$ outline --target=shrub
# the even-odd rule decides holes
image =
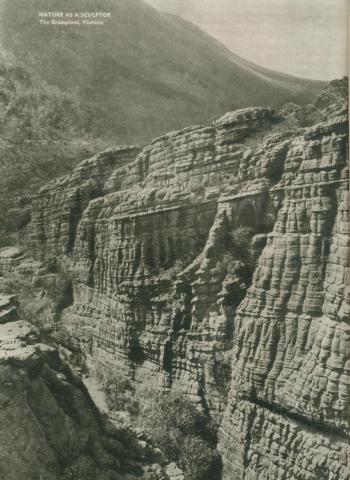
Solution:
[[[46,277],[48,278],[43,277],[43,285],[42,285],[50,299],[52,300],[54,307],[55,311],[59,313],[64,309],[69,306],[72,302],[73,295],[72,288],[72,282],[67,272],[63,270],[59,270],[57,274],[53,277],[53,281],[50,281],[50,276]]]
[[[109,409],[116,411],[123,411],[135,416],[139,413],[139,404],[135,394],[135,388],[124,373],[117,371],[103,379],[105,394],[106,392],[106,402]]]
[[[248,249],[252,237],[254,232],[254,229],[250,227],[242,226],[244,227],[239,227],[235,229],[232,233],[232,237],[235,247],[241,249],[245,250]]]
[[[213,480],[220,477],[221,466],[219,457],[217,451],[201,438],[192,436],[186,436],[183,440],[181,451],[181,464],[186,476],[186,480]]]
[[[147,398],[143,399],[139,417],[140,426],[152,440],[164,453],[169,459],[178,463],[184,471],[186,480],[214,480],[220,477],[220,463],[218,455],[215,449],[216,441],[216,430],[208,417],[197,409],[181,392],[157,393],[147,392]]]
[[[120,372],[116,372],[99,380],[104,384],[107,406],[113,412],[126,412],[130,415],[128,419],[134,427],[143,431],[156,446],[160,448],[168,460],[176,462],[183,470],[186,480],[216,480],[220,478],[221,470],[220,458],[215,448],[217,440],[216,427],[209,417],[197,409],[195,405],[180,392],[176,391],[163,393],[155,391],[148,386],[141,386],[135,387],[130,381],[127,376]]]
[[[306,109],[301,106],[291,102],[284,104],[281,108],[279,113],[286,123],[290,129],[299,128],[306,126],[308,124],[307,113]]]

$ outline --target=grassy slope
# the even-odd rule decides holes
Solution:
[[[73,0],[9,0],[2,0],[1,31],[2,42],[6,49],[13,51],[16,56],[32,57],[37,71],[44,79],[66,91],[76,92],[79,98],[93,106],[96,113],[92,127],[94,133],[114,139],[116,143],[149,141],[153,137],[164,132],[196,123],[206,123],[228,110],[255,105],[270,105],[277,106],[287,101],[308,102],[324,85],[320,82],[297,79],[259,67],[235,55],[191,23],[177,17],[160,13],[141,0]],[[37,15],[39,10],[46,11],[64,10],[73,11],[112,11],[112,20],[102,27],[47,27],[38,25]]]

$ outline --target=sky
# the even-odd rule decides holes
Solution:
[[[176,14],[192,22],[217,39],[232,51],[248,60],[271,69],[301,77],[323,80],[339,78],[347,74],[347,60],[349,56],[347,49],[347,11],[350,6],[350,0],[147,0],[147,2],[159,10],[168,13]]]

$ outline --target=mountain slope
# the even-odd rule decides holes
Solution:
[[[93,107],[96,113],[92,126],[93,133],[118,140],[143,142],[170,129],[179,128],[189,124],[207,122],[225,111],[252,105],[269,105],[276,106],[291,100],[304,103],[317,93],[324,84],[318,82],[298,79],[259,67],[233,54],[218,42],[190,23],[178,17],[160,13],[141,0],[74,0],[73,6],[70,0],[2,0],[1,23],[1,38],[3,46],[19,57],[30,59],[35,68],[44,79],[66,91],[75,92],[79,98]],[[67,26],[39,25],[38,11],[111,11],[112,17],[102,26]]]

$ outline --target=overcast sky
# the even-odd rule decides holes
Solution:
[[[249,60],[272,69],[302,77],[327,80],[344,76],[347,71],[346,33],[347,27],[347,9],[350,5],[350,0],[146,0],[158,10],[179,15],[191,21],[224,44],[232,51]]]

